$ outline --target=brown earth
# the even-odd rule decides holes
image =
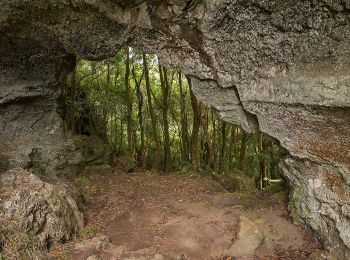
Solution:
[[[134,173],[125,173],[124,171],[106,166],[89,168],[78,177],[72,180],[84,195],[86,202],[85,212],[87,224],[80,240],[57,249],[54,253],[56,259],[138,259],[201,259],[306,259],[318,246],[305,231],[293,224],[289,218],[286,208],[286,198],[285,193],[272,194],[259,192],[245,193],[228,193],[217,183],[207,177],[182,175],[163,175],[153,172],[142,171]],[[228,250],[236,243],[244,243],[239,249],[249,253],[236,257],[228,254]],[[259,247],[250,252],[245,248],[256,235],[258,239]],[[244,234],[243,229],[254,230],[252,234]]]

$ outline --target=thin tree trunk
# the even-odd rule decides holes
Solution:
[[[156,147],[155,165],[157,169],[161,164],[161,144],[158,132],[157,121],[153,105],[151,87],[149,71],[147,59],[147,55],[143,52],[143,67],[145,76],[146,90],[148,109],[150,114],[151,124],[152,126],[151,133],[153,141]]]
[[[247,140],[248,136],[246,132],[242,129],[241,130],[242,135],[241,139],[240,156],[239,168],[242,172],[244,170],[245,156],[246,156]]]
[[[233,125],[231,128],[231,137],[228,156],[229,162],[229,168],[231,171],[233,164],[233,158],[235,153],[236,141],[236,126]]]
[[[199,138],[199,133],[201,117],[201,108],[200,104],[194,94],[192,90],[192,85],[191,81],[189,77],[187,77],[188,82],[190,90],[191,103],[193,112],[193,125],[192,129],[191,150],[191,158],[193,166],[195,170],[199,170],[200,168],[200,158],[199,143],[200,145]]]
[[[213,139],[215,143],[215,147],[214,166],[214,170],[215,172],[219,172],[220,170],[220,165],[221,147],[221,135],[219,129],[220,124],[221,120],[219,118],[217,121],[215,117],[213,125]]]
[[[222,172],[224,171],[224,167],[226,156],[226,122],[222,121],[221,136],[221,147],[220,156],[219,167],[219,171]]]
[[[124,152],[123,151],[122,149],[123,147],[124,127],[123,120],[120,120],[120,138],[119,142],[120,142],[119,148],[120,146],[118,153]]]
[[[211,135],[213,151],[212,158],[212,168],[215,170],[213,171],[217,171],[218,166],[217,165],[217,146],[216,129],[216,120],[213,109],[211,109],[212,128],[212,133]]]
[[[265,144],[263,133],[260,133],[258,137],[258,144],[259,158],[259,162],[260,168],[259,166],[260,177],[259,188],[262,189],[266,188],[267,186],[267,182],[265,179],[267,176],[266,159],[265,161],[264,154],[266,146],[266,142]]]
[[[153,137],[155,145],[156,143],[157,148],[160,147],[160,143],[157,128],[157,122],[153,106],[151,90],[151,85],[150,81],[149,70],[146,55],[147,54],[143,53],[143,65],[145,77],[146,86],[147,102],[151,120],[152,130],[152,132],[151,130]]]
[[[181,126],[181,133],[182,153],[182,159],[184,162],[188,162],[189,158],[189,145],[188,122],[186,106],[186,101],[185,99],[186,95],[183,88],[183,84],[182,75],[181,71],[179,71],[179,81],[180,101],[180,106]]]
[[[159,69],[161,85],[163,97],[162,102],[162,111],[164,143],[164,163],[163,170],[168,173],[171,169],[171,159],[170,140],[169,125],[168,116],[169,102],[170,86],[168,81],[168,77],[166,68],[163,68],[159,63]]]
[[[213,169],[213,160],[214,162],[213,155],[213,148],[212,139],[210,135],[209,128],[209,115],[208,108],[205,108],[204,110],[205,114],[203,117],[203,121],[202,126],[203,132],[206,139],[206,147],[207,151],[206,158],[206,165],[207,165]]]
[[[134,163],[135,159],[135,155],[134,136],[134,129],[132,119],[132,104],[131,89],[129,80],[130,74],[130,56],[129,47],[125,47],[126,51],[125,70],[125,89],[126,93],[127,113],[127,131],[128,141],[129,157],[132,163]]]
[[[143,113],[143,95],[141,89],[141,84],[143,77],[143,72],[138,81],[134,66],[132,72],[136,88],[137,97],[138,101],[138,117],[140,132],[140,147],[138,159],[138,165],[140,166],[144,166],[145,148],[145,136],[144,132]]]

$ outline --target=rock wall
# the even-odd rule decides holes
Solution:
[[[0,1],[0,158],[7,158],[11,165],[22,165],[31,161],[30,154],[39,149],[43,161],[52,156],[63,159],[52,161],[52,169],[67,162],[60,155],[64,150],[66,137],[56,110],[55,100],[59,92],[59,84],[73,65],[69,58],[71,54],[90,59],[101,59],[111,55],[124,44],[157,54],[164,64],[178,67],[193,78],[195,93],[202,101],[214,106],[225,120],[241,125],[248,131],[260,130],[279,140],[290,154],[282,167],[292,186],[290,209],[295,220],[312,229],[324,242],[327,248],[337,254],[339,259],[350,259],[349,221],[350,191],[350,2],[346,0],[289,0],[150,0],[146,1],[100,0],[17,0]]]

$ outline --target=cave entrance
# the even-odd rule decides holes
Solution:
[[[68,76],[59,109],[68,130],[86,140],[96,139],[109,145],[109,159],[124,157],[128,163],[127,171],[132,171],[137,168],[152,169],[164,172],[199,172],[224,181],[223,176],[237,176],[243,180],[235,179],[232,184],[223,184],[228,190],[235,191],[253,186],[259,189],[263,189],[272,184],[281,181],[282,175],[278,165],[284,154],[283,150],[276,141],[262,133],[247,133],[239,126],[223,121],[215,109],[199,101],[193,93],[191,79],[175,68],[166,68],[160,64],[156,55],[143,53],[129,47],[120,50],[116,55],[101,62],[78,59],[76,69]],[[89,157],[89,149],[85,149],[83,154]],[[92,163],[101,163],[89,158]]]
[[[266,231],[275,243],[282,236],[292,235],[294,240],[282,241],[282,253],[297,257],[300,251],[291,251],[289,247],[303,248],[304,234],[286,218],[287,214],[285,201],[288,188],[277,165],[284,156],[284,151],[275,140],[262,133],[247,133],[239,126],[223,121],[215,109],[198,101],[192,90],[191,78],[184,75],[179,69],[162,67],[155,55],[142,53],[126,46],[111,58],[99,62],[78,59],[76,69],[68,76],[60,104],[60,111],[68,130],[74,134],[73,141],[82,149],[86,168],[77,176],[71,176],[72,181],[86,200],[84,208],[87,218],[87,225],[84,229],[83,239],[89,241],[73,249],[69,255],[84,259],[97,252],[104,259],[112,259],[112,254],[125,257],[152,259],[198,259],[230,259],[225,257],[236,256],[241,252],[252,256],[257,254],[257,247],[262,246],[258,254],[274,256],[279,253],[270,247],[264,248]],[[250,246],[249,237],[257,241],[257,245]],[[247,228],[247,234],[239,233]]]

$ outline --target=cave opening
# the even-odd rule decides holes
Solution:
[[[260,223],[264,227],[282,222],[276,229],[281,239],[289,224],[275,216],[287,215],[286,211],[265,216],[246,210],[245,198],[262,206],[266,201],[276,207],[277,202],[264,197],[268,188],[261,192],[260,162],[267,164],[267,173],[271,155],[250,157],[255,152],[264,155],[264,139],[269,144],[274,137],[287,150],[281,165],[290,186],[289,212],[295,222],[313,231],[328,252],[314,252],[313,257],[350,259],[350,203],[349,178],[350,160],[349,57],[350,22],[348,1],[256,1],[156,0],[52,1],[37,0],[33,1],[2,1],[0,11],[0,225],[0,258],[31,259],[33,248],[44,248],[74,239],[81,229],[87,237],[101,231],[98,223],[107,223],[100,216],[108,216],[111,230],[131,241],[137,241],[138,225],[132,210],[120,210],[117,206],[127,202],[131,208],[144,209],[144,227],[175,223],[182,211],[191,220],[214,213],[232,217],[236,211],[240,229]],[[167,67],[165,76],[176,79],[168,98],[173,102],[166,119],[161,111],[163,93],[159,81],[152,96],[161,104],[152,103],[159,124],[152,128],[144,91],[143,116],[138,118],[138,96],[131,65],[129,79],[133,107],[131,115],[132,131],[127,130],[124,99],[110,117],[108,92],[99,102],[96,97],[105,91],[74,94],[71,88],[62,86],[66,73],[75,66],[75,55],[94,60],[109,56],[124,44],[156,54]],[[206,218],[212,225],[197,225],[193,222],[186,222],[193,230],[175,225],[170,233],[183,232],[174,237],[164,235],[140,236],[142,241],[159,241],[160,245],[179,245],[179,241],[203,255],[189,257],[193,259],[203,259],[215,251],[216,255],[234,244],[236,250],[250,244],[231,240],[236,229],[232,220]],[[250,176],[250,187],[259,190],[255,197],[239,192],[242,196],[233,203],[215,188],[206,195],[200,192],[209,191],[202,181],[215,179],[223,185],[233,169],[239,167],[243,130],[249,132],[242,174]],[[173,73],[170,65],[180,68],[189,75],[195,96],[200,100],[201,115],[208,113],[208,120],[194,119],[191,95],[185,97],[188,125],[187,149],[182,144],[177,73]],[[111,245],[118,239],[97,238],[108,252],[90,251],[92,258],[112,259],[111,251],[124,251]],[[84,174],[76,175],[65,167],[81,163],[81,150],[88,165]],[[89,206],[80,205],[82,200],[75,189],[58,177],[71,176],[75,187],[85,192]],[[173,202],[144,200],[148,194],[151,200],[171,193],[178,203],[193,200],[195,204],[177,204]],[[223,141],[225,133],[230,141],[231,133],[236,137],[236,151],[229,160],[229,144]],[[193,196],[201,194],[210,201],[208,214],[199,215],[189,208],[206,210],[209,206]],[[102,69],[104,79],[88,77],[98,88],[107,85],[106,69]],[[139,243],[119,258],[143,258],[133,254],[136,249],[149,247]],[[195,146],[201,152],[192,154],[192,138],[194,122],[199,136]],[[169,146],[164,146],[163,122],[168,118]],[[82,210],[97,224],[83,227]],[[202,244],[202,235],[189,239],[195,229],[213,240]],[[294,259],[303,259],[311,250],[294,250]],[[140,118],[144,127],[144,149],[141,148]],[[255,248],[268,248],[271,241],[267,238]],[[204,231],[212,229],[227,231],[212,236]],[[141,65],[135,65],[135,78],[140,79]],[[121,128],[111,128],[113,119],[122,124]],[[71,258],[89,258],[83,251]],[[189,91],[187,78],[182,75],[184,89]],[[17,254],[16,249],[29,250],[25,256]],[[208,121],[209,139],[202,126]],[[177,251],[187,255],[192,253],[182,247]],[[121,198],[117,204],[110,204],[110,198]],[[222,237],[226,244],[212,242]],[[145,259],[162,258],[150,249],[155,254]],[[77,78],[68,75],[72,86]],[[148,203],[152,213],[141,206]],[[123,164],[120,174],[112,174]],[[140,168],[150,174],[137,174]],[[134,140],[131,150],[127,139]],[[74,127],[78,135],[70,136]],[[251,132],[264,132],[262,137]],[[57,103],[61,89],[65,91]],[[275,250],[283,256],[267,258],[289,258]],[[120,85],[120,97],[125,92]],[[209,149],[209,144],[215,144],[215,149]],[[170,156],[164,157],[165,147]],[[106,191],[116,193],[107,197]],[[141,80],[141,91],[146,84]],[[166,171],[179,174],[162,174]],[[120,232],[112,227],[121,227]],[[47,178],[50,174],[57,179]]]
[[[81,167],[78,173],[64,171],[63,176],[79,195],[78,208],[84,213],[85,225],[82,230],[81,239],[85,242],[76,242],[70,247],[66,256],[85,259],[95,254],[104,259],[122,259],[133,256],[137,259],[205,259],[229,259],[234,256],[246,254],[257,257],[278,257],[282,255],[297,257],[307,254],[319,246],[315,240],[307,249],[303,240],[310,235],[290,222],[286,206],[289,189],[279,165],[288,154],[275,139],[260,132],[250,132],[230,121],[230,113],[221,114],[211,102],[202,97],[197,99],[193,82],[199,80],[186,75],[179,69],[163,66],[156,55],[144,53],[130,47],[124,47],[111,57],[100,61],[89,61],[77,57],[75,69],[70,72],[62,85],[57,111],[61,116],[67,136],[82,155]],[[43,165],[37,151],[31,153],[31,162],[26,169],[37,175],[43,174],[36,165]],[[253,239],[255,244],[251,246],[249,239]]]
[[[164,173],[175,172],[202,174],[210,176],[219,181],[231,192],[255,188],[261,191],[274,183],[280,183],[281,188],[288,188],[279,165],[287,153],[276,140],[261,132],[252,133],[224,118],[214,106],[207,105],[205,98],[197,99],[193,89],[191,76],[186,76],[180,69],[164,67],[156,55],[140,52],[130,47],[124,47],[110,58],[100,61],[89,61],[77,57],[76,68],[68,75],[58,102],[58,111],[64,122],[66,130],[74,135],[74,141],[83,145],[84,160],[92,164],[112,163],[119,158],[124,158],[127,173],[139,168],[150,170],[156,170]],[[109,155],[101,154],[94,158],[94,147],[85,147],[87,143],[92,142],[105,143],[107,147],[104,151]]]

